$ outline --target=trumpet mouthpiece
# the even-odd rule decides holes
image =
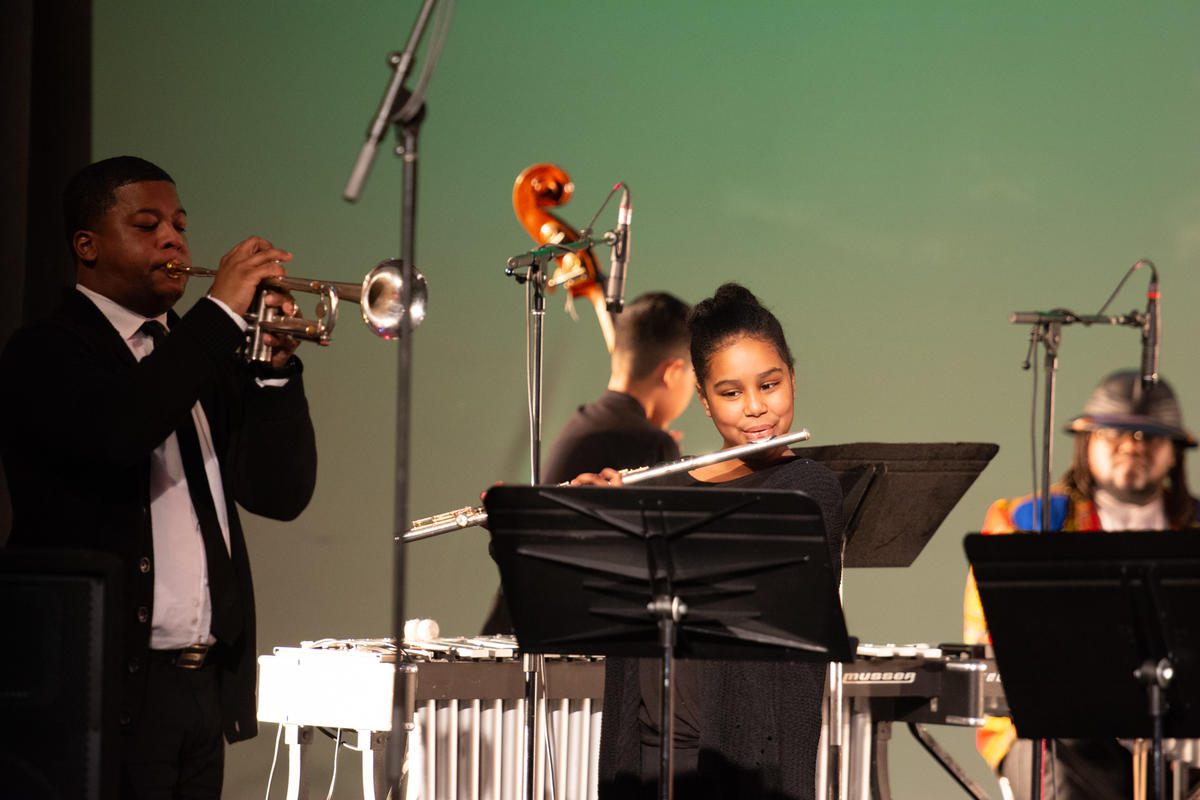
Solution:
[[[168,261],[164,266],[164,271],[171,277],[177,277],[181,275],[186,275],[192,277],[205,277],[210,278],[215,277],[217,271],[210,269],[191,265],[176,261]]]

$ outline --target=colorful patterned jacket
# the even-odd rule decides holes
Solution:
[[[1077,492],[1068,490],[1062,483],[1051,486],[1050,531],[1103,531],[1095,504]],[[1016,498],[996,500],[988,509],[982,529],[985,534],[1000,534],[1040,527],[1040,503],[1036,503],[1031,494]],[[1008,717],[987,717],[986,724],[977,730],[977,749],[994,771],[1016,738],[1015,728]],[[969,572],[964,601],[964,640],[969,643],[987,643],[990,639],[973,573]],[[1195,511],[1192,526],[1196,527],[1200,518],[1200,501],[1194,501]]]

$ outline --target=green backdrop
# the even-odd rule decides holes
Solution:
[[[430,93],[421,141],[417,262],[430,284],[429,316],[414,338],[411,515],[422,516],[471,504],[492,481],[528,481],[523,290],[502,275],[505,259],[532,246],[510,209],[511,182],[529,164],[549,160],[569,170],[578,189],[564,216],[583,225],[616,180],[629,182],[635,202],[628,292],[665,289],[696,302],[725,280],[743,281],[779,314],[797,355],[797,423],[812,430],[814,445],[858,441],[990,441],[1001,452],[911,568],[847,572],[844,605],[852,634],[873,642],[953,641],[961,637],[962,534],[977,528],[991,498],[1030,490],[1030,373],[1021,371],[1029,331],[1007,323],[1007,312],[1061,306],[1092,314],[1138,257],[1154,258],[1163,279],[1163,370],[1183,397],[1186,418],[1200,420],[1200,385],[1192,353],[1200,328],[1189,312],[1200,290],[1200,169],[1194,156],[1200,110],[1200,7],[1192,4],[923,2],[919,3],[467,1],[459,3]],[[213,265],[236,240],[257,233],[294,252],[294,275],[351,281],[399,250],[400,160],[382,151],[359,204],[345,204],[340,194],[389,74],[385,55],[404,46],[418,2],[160,2],[99,0],[95,3],[94,156],[136,152],[172,172],[188,209],[195,263]],[[317,495],[298,522],[246,519],[258,595],[260,651],[326,636],[380,636],[390,631],[395,374],[394,346],[370,335],[347,313],[329,349],[301,348],[321,457]],[[475,529],[414,544],[409,550],[408,615],[436,618],[446,634],[474,633],[497,585],[483,531]],[[607,357],[594,316],[584,304],[574,322],[554,295],[546,319],[545,440],[607,381]],[[1113,367],[1136,366],[1140,350],[1136,331],[1071,327],[1064,334],[1057,406],[1059,423],[1077,413],[1095,381]],[[890,763],[897,797],[958,797],[949,779],[898,731]],[[226,797],[262,797],[275,733],[267,729],[256,741],[229,749]],[[687,452],[708,452],[720,443],[696,403],[678,422]],[[990,781],[965,729],[935,730],[978,779]],[[1113,307],[1118,313],[1142,306],[1145,278],[1138,274]],[[335,797],[355,796],[358,769],[346,762]],[[315,787],[328,779],[331,746],[316,755]],[[1065,468],[1069,439],[1056,435],[1055,473]]]

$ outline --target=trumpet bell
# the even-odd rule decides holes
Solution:
[[[404,263],[398,259],[385,259],[370,271],[363,280],[360,303],[364,323],[377,335],[386,339],[397,338],[406,326],[409,332],[422,322],[427,310],[428,291],[424,276],[414,267],[411,272],[413,278],[408,307],[403,302],[403,280]]]

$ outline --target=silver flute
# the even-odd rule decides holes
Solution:
[[[698,456],[687,457],[653,466],[646,466],[619,471],[625,484],[631,484],[681,472],[687,471],[807,440],[811,437],[807,428],[801,430]],[[401,536],[397,536],[396,540],[414,541],[465,528],[484,525],[489,517],[484,507],[468,507],[413,521],[411,528]],[[568,486],[567,482],[559,486]]]

